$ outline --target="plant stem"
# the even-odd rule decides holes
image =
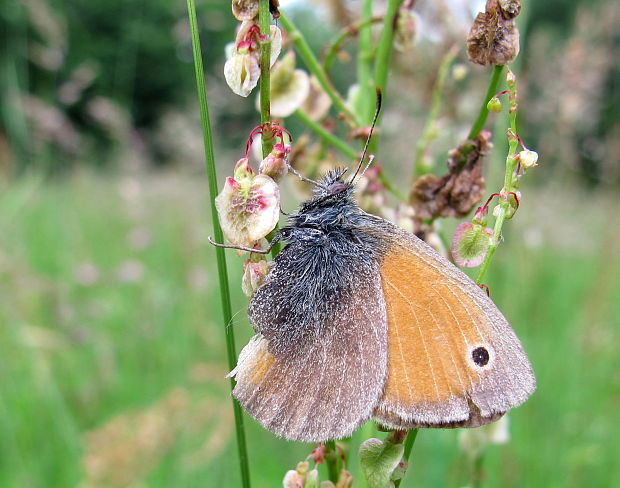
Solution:
[[[339,477],[338,460],[339,456],[335,441],[332,440],[325,443],[325,460],[328,472],[328,477],[332,482],[337,483]]]
[[[385,97],[386,91],[386,86],[393,48],[393,40],[399,8],[404,0],[388,0],[388,3],[383,23],[382,31],[379,40],[376,57],[374,83],[379,86]]]
[[[214,237],[217,242],[223,242],[223,233],[219,223],[215,202],[218,191],[211,128],[209,116],[206,90],[195,5],[194,0],[187,0],[188,13],[191,32],[193,55],[202,126],[205,160],[208,178],[212,222]],[[225,253],[223,248],[217,247],[215,249],[219,281],[219,287],[226,341],[227,358],[229,369],[233,369],[236,361],[236,352],[234,334],[233,319]],[[237,447],[242,483],[243,488],[250,488],[250,481],[248,459],[242,411],[240,406],[236,399],[232,398],[236,432]],[[230,382],[231,391],[235,384],[235,380],[231,377]]]
[[[265,159],[273,149],[273,133],[271,129],[270,102],[270,93],[271,89],[270,82],[271,56],[270,17],[269,4],[269,0],[259,0],[259,25],[261,33],[265,40],[261,40],[261,48],[259,61],[261,74],[260,77],[260,101],[261,125],[263,128],[261,135],[262,155]],[[274,259],[280,251],[281,247],[279,242],[272,247],[271,254]],[[275,237],[279,228],[277,224],[276,227],[266,237],[270,241]]]
[[[300,109],[297,109],[294,113],[302,122],[322,139],[335,148],[342,152],[345,156],[351,160],[356,160],[358,157],[358,152],[341,139],[326,130],[318,123],[314,121],[304,112]]]
[[[516,90],[516,85],[511,86],[509,118],[510,118],[510,128],[508,132],[509,146],[505,169],[504,185],[499,195],[505,194],[506,198],[499,197],[499,212],[495,220],[493,236],[487,253],[482,264],[476,279],[476,284],[481,284],[488,270],[489,264],[500,242],[503,225],[511,205],[509,193],[516,191],[515,184],[515,171],[517,163],[515,156],[519,143],[517,138],[516,117],[517,113]]]
[[[372,102],[374,93],[374,86],[372,70],[372,32],[370,28],[366,28],[360,31],[359,38],[359,48],[357,62],[357,74],[360,93],[359,98],[358,115],[364,124],[369,124],[372,120],[373,114],[372,110],[373,106]],[[364,0],[362,11],[362,24],[369,24],[372,19],[372,0]]]
[[[484,456],[481,452],[476,458],[473,463],[471,479],[473,488],[481,488],[483,483],[484,472],[483,468],[484,464]]]
[[[273,136],[270,129],[271,118],[270,117],[270,64],[271,50],[270,23],[269,0],[259,0],[259,27],[264,40],[261,40],[260,47],[260,101],[261,123],[263,130],[261,137],[262,145],[262,155],[264,159],[271,152],[273,144]]]
[[[406,438],[405,443],[404,449],[403,460],[407,464],[414,444],[417,438],[418,432],[419,434],[419,429],[416,428],[409,431]],[[394,483],[395,488],[397,488],[401,485],[402,477],[400,480],[396,480]]]
[[[344,28],[339,32],[331,43],[326,48],[322,63],[324,71],[328,73],[335,59],[336,54],[343,44],[348,38],[356,35],[359,33],[361,38],[363,32],[367,32],[370,33],[370,29],[365,29],[374,23],[382,22],[384,16],[376,16],[348,26]],[[369,52],[370,60],[372,59],[372,52]],[[358,69],[359,67],[359,53],[358,54]],[[359,79],[359,69],[358,71],[358,81]],[[360,38],[360,43],[362,42]]]
[[[354,126],[358,126],[359,123],[355,114],[346,104],[343,98],[337,92],[301,33],[282,11],[280,11],[280,21],[288,33],[290,38],[296,47],[298,53],[310,71],[317,79],[334,104]]]
[[[439,68],[436,81],[433,87],[431,108],[428,115],[423,132],[416,146],[414,165],[414,177],[431,171],[432,164],[428,164],[423,160],[429,145],[437,137],[436,123],[441,105],[443,89],[448,72],[451,65],[458,52],[458,47],[455,45],[448,50],[441,62]]]
[[[478,115],[469,133],[468,138],[470,140],[474,140],[478,135],[482,129],[486,121],[489,112],[487,106],[488,101],[497,93],[497,89],[502,71],[503,71],[504,65],[496,65],[493,70],[486,94],[481,104]]]

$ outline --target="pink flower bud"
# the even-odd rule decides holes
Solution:
[[[486,256],[493,233],[492,229],[468,222],[462,222],[457,228],[452,243],[451,251],[453,259],[458,265],[466,267],[475,267],[480,265]]]
[[[255,174],[249,163],[249,159],[246,157],[242,158],[236,163],[233,174],[235,180],[240,181],[254,178]]]
[[[409,7],[401,7],[399,10],[394,38],[394,47],[400,51],[405,51],[411,48],[414,43],[416,32],[416,15]]]
[[[246,296],[251,297],[254,293],[264,282],[270,268],[270,263],[269,263],[263,259],[256,261],[252,261],[251,259],[247,259],[244,263],[244,273],[242,279],[242,291]]]
[[[246,20],[240,24],[234,45],[227,48],[227,60],[224,67],[225,79],[232,91],[240,96],[247,97],[257,84],[260,74],[260,46],[259,42],[260,30],[254,20]],[[281,51],[282,37],[279,27],[271,25],[270,30],[271,49],[270,56],[270,67],[275,62]]]
[[[487,220],[486,216],[488,211],[488,206],[486,205],[482,207],[478,207],[474,214],[472,219],[472,223],[484,226],[486,225]]]
[[[259,173],[268,175],[277,182],[287,173],[288,169],[285,159],[285,153],[291,146],[285,146],[282,144],[275,144],[270,154],[266,158],[261,161],[259,168]]]
[[[269,176],[262,174],[255,176],[248,163],[246,158],[242,158],[236,165],[234,178],[228,177],[221,192],[216,198],[215,202],[221,227],[227,239],[234,245],[251,247],[258,241],[274,229],[279,219],[279,187]]]
[[[306,478],[308,474],[309,468],[309,462],[300,462],[297,466],[296,470],[289,470],[286,474],[283,480],[283,488],[304,488],[306,483]]]

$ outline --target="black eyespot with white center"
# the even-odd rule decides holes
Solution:
[[[473,361],[478,367],[483,367],[489,363],[490,357],[489,351],[485,347],[479,346],[472,350],[471,356]]]

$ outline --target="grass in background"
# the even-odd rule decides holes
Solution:
[[[206,182],[172,175],[107,178],[82,175],[61,183],[41,185],[35,178],[23,179],[4,191],[0,200],[0,484],[4,487],[232,487],[240,486],[228,387],[213,248],[208,245]],[[493,298],[514,326],[533,362],[539,386],[531,400],[510,414],[512,439],[508,445],[488,448],[486,456],[487,486],[542,487],[619,486],[620,480],[617,412],[620,405],[620,222],[611,218],[619,200],[600,196],[579,199],[548,190],[543,194],[529,196],[499,250],[488,280]],[[468,467],[464,455],[458,451],[455,431],[422,430],[412,455],[412,465],[402,486],[462,486],[467,480]],[[278,440],[248,419],[248,437],[253,487],[279,487],[284,473],[309,453],[311,446]],[[245,313],[246,301],[237,286],[241,261],[230,257],[239,347],[251,336]],[[528,202],[545,202],[539,209],[528,207]]]

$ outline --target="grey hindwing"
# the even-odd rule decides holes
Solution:
[[[345,437],[370,417],[381,395],[387,372],[387,320],[377,260],[372,254],[372,249],[357,237],[332,235],[328,241],[308,243],[295,240],[279,254],[265,284],[257,291],[250,304],[250,319],[257,332],[268,341],[268,350],[275,358],[259,385],[238,383],[235,395],[246,409],[265,427],[288,439],[316,442]]]

